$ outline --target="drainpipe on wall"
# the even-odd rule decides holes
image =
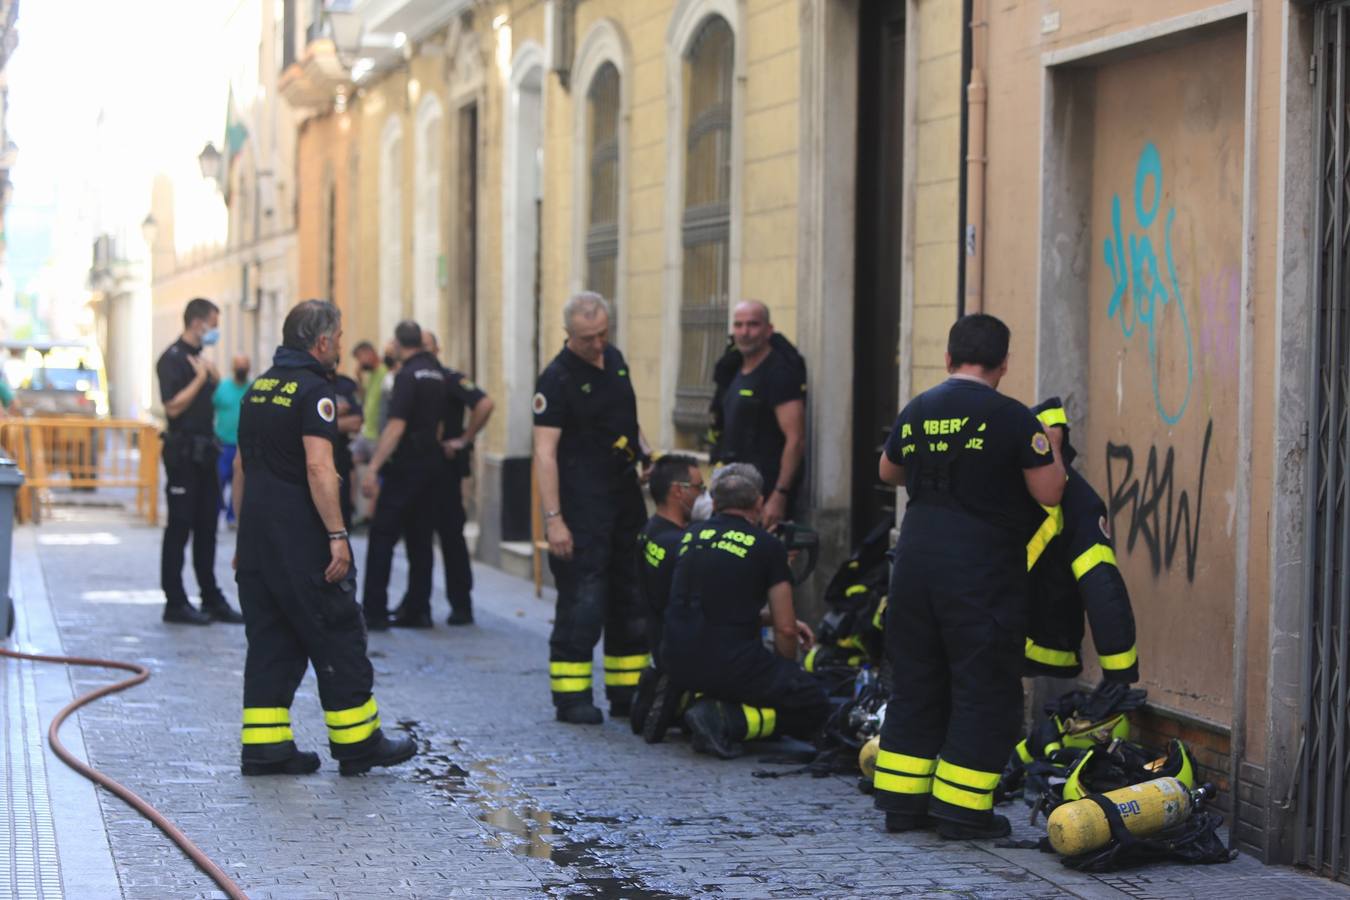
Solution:
[[[964,247],[964,300],[961,310],[966,314],[983,312],[984,214],[985,196],[987,87],[984,74],[987,52],[987,0],[972,0],[968,24],[971,40],[971,54],[968,85],[966,89],[967,111],[966,197]]]

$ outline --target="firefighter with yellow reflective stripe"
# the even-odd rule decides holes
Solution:
[[[337,413],[332,374],[340,356],[341,316],[333,304],[311,299],[292,308],[283,325],[283,345],[277,349],[271,369],[253,383],[241,404],[233,493],[239,524],[235,567],[248,644],[245,664],[241,767],[244,775],[307,774],[319,769],[318,754],[296,749],[289,708],[310,661],[314,666],[332,754],[344,776],[409,760],[417,750],[411,738],[385,738],[372,688],[374,671],[367,657],[364,618],[355,597],[355,575],[340,506],[341,485],[333,459]]]
[[[1080,649],[1084,635],[1084,612],[1090,625],[1104,680],[1131,684],[1139,679],[1135,623],[1128,591],[1117,565],[1106,505],[1090,484],[1071,466],[1076,454],[1069,440],[1069,425],[1060,399],[1052,397],[1032,409],[1044,426],[1064,430],[1061,451],[1068,477],[1061,505],[1050,512],[1028,542],[1028,564],[1031,597],[1024,667],[1027,674],[1069,678],[1082,671]],[[1050,529],[1054,531],[1049,540],[1042,540]]]
[[[888,831],[906,831],[935,825],[943,837],[959,839],[1002,837],[1011,831],[1007,819],[993,814],[993,791],[1020,731],[1022,703],[1020,672],[1027,613],[1026,534],[1038,524],[1028,513],[1027,494],[1047,508],[1059,505],[1066,480],[1055,442],[1026,407],[996,390],[1007,369],[1009,329],[993,316],[977,314],[960,318],[949,332],[946,382],[915,397],[899,414],[878,466],[882,481],[907,487],[909,497],[895,554],[886,620],[886,642],[893,686],[882,729],[874,786],[875,805],[885,812]]]

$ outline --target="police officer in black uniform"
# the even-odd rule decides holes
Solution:
[[[340,510],[340,484],[332,451],[339,438],[332,374],[340,356],[341,312],[330,303],[314,300],[301,303],[288,314],[272,368],[253,383],[242,404],[234,497],[239,523],[236,569],[248,643],[245,665],[241,768],[244,775],[307,774],[319,768],[318,754],[296,750],[288,710],[309,662],[313,662],[333,756],[345,776],[406,761],[417,752],[412,738],[389,739],[383,735],[378,707],[372,693],[373,671],[366,655],[366,636],[355,591],[351,552]]]
[[[334,445],[335,463],[342,485],[341,502],[344,528],[351,529],[354,509],[354,499],[352,495],[352,473],[355,468],[351,443],[361,429],[363,422],[363,410],[358,398],[358,386],[355,380],[345,375],[337,374],[334,380],[334,385],[337,407],[339,439]]]
[[[639,533],[636,547],[639,588],[653,665],[642,672],[632,710],[631,727],[650,743],[660,742],[674,719],[680,696],[661,667],[659,655],[665,613],[681,540],[690,522],[693,506],[706,489],[697,460],[688,455],[664,454],[654,462],[648,484],[656,510]],[[654,709],[655,717],[647,719]]]
[[[759,525],[764,511],[763,482],[752,466],[738,462],[723,468],[712,482],[713,517],[694,524],[683,534],[667,607],[660,663],[680,689],[702,693],[683,715],[695,749],[727,759],[740,755],[740,741],[768,738],[781,732],[809,741],[826,721],[831,708],[825,688],[796,662],[799,646],[809,650],[814,641],[810,629],[795,617],[788,553],[783,543]],[[762,625],[771,625],[776,653],[765,648],[760,637]]]
[[[878,466],[883,482],[907,486],[909,499],[895,553],[886,623],[887,656],[893,671],[893,690],[882,729],[874,788],[876,806],[886,812],[887,830],[901,831],[936,825],[941,835],[955,840],[1008,835],[1008,820],[993,813],[993,791],[1020,731],[1022,703],[1020,675],[1027,616],[1026,548],[1027,494],[1045,507],[1059,504],[1066,478],[1054,441],[1025,406],[995,390],[1007,369],[1009,329],[992,315],[973,314],[956,321],[949,334],[947,354],[948,381],[915,397],[898,416]]]
[[[744,301],[733,310],[732,348],[719,360],[714,373],[715,388],[713,407],[715,441],[710,454],[713,463],[747,462],[755,466],[763,478],[766,501],[764,526],[772,531],[779,522],[792,517],[805,446],[805,402],[807,383],[805,362],[793,345],[774,331],[767,305],[758,301]]]
[[[551,686],[558,720],[575,724],[599,724],[604,717],[592,701],[592,656],[596,642],[604,635],[604,682],[612,716],[628,715],[639,677],[650,662],[638,595],[634,545],[646,515],[636,469],[647,466],[650,454],[637,420],[636,400],[627,364],[618,349],[608,344],[609,308],[601,295],[584,292],[571,297],[564,307],[565,346],[539,376],[534,397],[534,463],[549,548],[549,564],[558,589],[557,611],[550,641]]]
[[[434,519],[434,486],[444,458],[438,437],[446,403],[446,382],[443,370],[434,357],[423,349],[421,328],[413,321],[402,321],[395,328],[395,339],[403,364],[395,378],[388,404],[388,418],[365,475],[363,491],[368,498],[379,494],[370,530],[363,598],[367,627],[380,631],[390,627],[431,628],[430,601],[434,557],[431,541]],[[390,621],[387,594],[393,551],[401,534],[406,540],[409,568],[408,588],[397,615]]]
[[[220,379],[213,365],[200,357],[202,348],[218,341],[219,307],[205,298],[194,298],[184,308],[184,333],[160,356],[156,367],[167,423],[162,455],[165,468],[168,515],[161,552],[161,586],[167,600],[162,621],[181,624],[206,625],[214,621],[241,623],[244,619],[229,605],[219,587],[214,571],[220,487],[217,465],[220,448],[214,432],[213,392]],[[202,598],[201,610],[191,606],[182,581],[183,555],[190,533],[193,541],[193,566]]]
[[[451,627],[473,624],[472,599],[471,594],[473,583],[468,547],[464,537],[464,528],[467,518],[463,500],[462,481],[471,475],[471,459],[474,440],[486,424],[494,408],[494,403],[469,377],[450,367],[442,366],[446,387],[446,401],[441,437],[443,456],[435,486],[434,526],[440,541],[450,613],[446,621]],[[433,332],[423,331],[424,349],[434,357],[439,355],[439,344]]]

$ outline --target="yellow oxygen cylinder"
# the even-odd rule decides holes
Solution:
[[[1193,810],[1193,799],[1189,790],[1176,778],[1164,777],[1107,792],[1104,797],[1116,805],[1129,832],[1136,836],[1147,836],[1184,822]],[[1060,805],[1050,814],[1047,825],[1050,844],[1060,854],[1070,856],[1098,849],[1109,843],[1112,838],[1109,823],[1103,810],[1092,799],[1081,799]]]
[[[876,763],[879,753],[879,736],[874,736],[863,745],[859,753],[859,767],[864,777],[868,780],[874,780],[876,769]]]

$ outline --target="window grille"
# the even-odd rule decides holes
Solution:
[[[586,289],[598,292],[614,305],[617,291],[617,262],[619,242],[618,221],[619,193],[619,146],[620,86],[618,69],[611,63],[606,63],[597,72],[588,91],[589,183],[588,215],[586,238]],[[611,337],[615,332],[616,316],[611,316]]]

